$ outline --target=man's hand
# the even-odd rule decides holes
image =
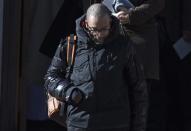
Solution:
[[[78,89],[74,89],[74,90],[71,95],[71,99],[75,104],[79,104],[82,100],[83,96],[82,92]]]
[[[191,43],[191,31],[185,31],[187,30],[183,31],[183,39],[188,42]]]

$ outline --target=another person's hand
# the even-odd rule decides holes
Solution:
[[[122,11],[118,11],[120,12],[116,13],[116,16],[122,24],[127,24],[129,21],[129,16],[128,12]]]
[[[125,7],[122,6],[118,7],[118,12],[116,13],[116,17],[119,19],[122,24],[127,24],[129,22],[129,18],[128,9]]]
[[[183,39],[188,42],[191,43],[191,31],[185,31],[187,30],[183,31]]]

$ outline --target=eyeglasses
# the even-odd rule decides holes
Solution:
[[[110,27],[106,27],[101,29],[97,29],[93,27],[91,27],[86,23],[88,31],[93,34],[104,33],[108,32],[109,30],[110,32]]]

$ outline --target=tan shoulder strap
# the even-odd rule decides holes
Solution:
[[[71,35],[67,37],[67,62],[68,66],[72,66],[74,64],[75,54],[76,47],[77,43],[77,36],[73,34],[71,34]]]

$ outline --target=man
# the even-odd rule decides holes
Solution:
[[[76,32],[77,32],[78,40],[73,70],[70,75],[70,80],[66,80],[66,60],[65,51],[66,46],[64,42],[60,44],[49,68],[45,78],[45,86],[51,95],[64,102],[67,104],[67,109],[66,113],[68,117],[67,120],[67,125],[68,131],[144,131],[145,127],[147,110],[147,90],[141,66],[136,63],[134,51],[132,47],[128,42],[126,37],[119,34],[119,21],[111,16],[111,12],[102,4],[94,4],[89,7],[85,16],[83,16],[76,21],[77,25]]]

